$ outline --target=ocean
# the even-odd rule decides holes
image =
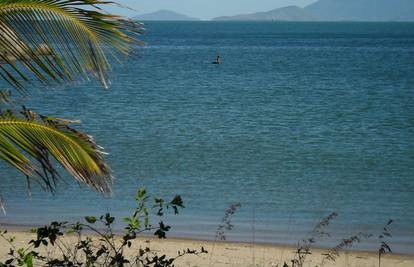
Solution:
[[[0,227],[8,225],[28,226],[42,224],[55,220],[78,220],[87,215],[98,215],[109,212],[118,217],[127,216],[134,203],[133,197],[138,187],[145,186],[149,192],[167,198],[181,193],[186,207],[181,215],[168,217],[173,228],[169,236],[213,239],[226,209],[230,204],[240,202],[241,206],[232,217],[233,229],[226,234],[229,241],[260,242],[279,244],[294,244],[307,237],[318,222],[333,211],[339,215],[325,230],[332,235],[318,241],[317,246],[331,247],[340,239],[361,232],[377,235],[389,219],[393,219],[391,244],[395,252],[414,254],[414,23],[381,23],[183,22],[147,22],[144,38],[146,44],[121,65],[113,64],[112,85],[109,90],[102,89],[96,82],[84,82],[57,88],[29,88],[30,94],[22,103],[42,114],[82,120],[79,128],[93,135],[110,154],[106,157],[116,176],[112,198],[106,198],[78,184],[65,175],[54,197],[34,185],[31,198],[27,192],[25,177],[0,161],[0,191],[6,201],[7,216],[0,214]],[[372,238],[357,245],[357,249],[377,250],[378,239]],[[211,64],[218,54],[222,59],[222,65]]]

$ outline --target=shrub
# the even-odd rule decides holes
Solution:
[[[184,208],[182,198],[178,195],[168,202],[161,198],[151,198],[143,187],[137,191],[135,198],[137,204],[129,217],[123,218],[126,224],[122,237],[114,235],[114,224],[116,219],[108,213],[99,217],[89,216],[85,217],[85,222],[70,223],[66,222],[53,222],[49,225],[32,230],[37,237],[30,241],[27,248],[15,248],[13,237],[7,237],[7,231],[0,232],[0,236],[10,244],[9,258],[4,263],[0,263],[0,267],[27,266],[70,267],[85,266],[89,267],[100,266],[122,267],[127,266],[160,267],[174,266],[174,262],[179,258],[188,254],[202,254],[207,252],[202,246],[200,250],[189,250],[179,251],[175,257],[168,257],[152,250],[148,247],[136,249],[131,248],[135,239],[141,234],[151,232],[160,239],[166,238],[166,233],[172,228],[161,220],[166,210],[172,210],[174,214],[178,214],[180,209]],[[155,226],[150,223],[150,215],[158,216],[159,222]]]

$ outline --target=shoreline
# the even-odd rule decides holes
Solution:
[[[172,257],[177,255],[177,251],[188,249],[199,249],[203,246],[208,252],[208,254],[198,255],[189,255],[180,259],[176,266],[195,266],[199,267],[204,266],[238,266],[242,267],[259,266],[269,266],[271,267],[282,266],[285,261],[289,263],[295,256],[296,247],[287,245],[239,242],[229,241],[221,241],[201,240],[194,238],[167,237],[167,239],[160,240],[154,236],[146,235],[142,235],[133,241],[133,248],[149,247],[154,250],[164,253],[168,256]],[[378,254],[374,252],[354,250],[343,250],[335,262],[328,262],[324,264],[325,267],[332,266],[378,266]],[[382,256],[382,261],[381,266],[398,267],[410,267],[414,266],[414,255],[393,253]],[[8,234],[16,237],[16,244],[21,247],[28,243],[35,235],[27,231],[31,228],[15,226],[9,227],[1,224],[1,229],[8,229]],[[311,253],[307,257],[307,266],[320,266],[323,256],[329,249],[316,247],[311,249]],[[4,260],[9,250],[7,245],[4,240],[0,240],[0,261]]]
[[[265,247],[275,247],[294,250],[298,247],[294,245],[274,242],[268,242],[258,241],[252,242],[246,241],[232,240],[228,240],[222,241],[200,237],[184,236],[174,235],[167,232],[167,240],[172,240],[186,242],[202,242],[208,244],[219,243],[223,243],[245,245],[251,245]],[[32,228],[41,227],[45,224],[39,225],[21,225],[11,224],[7,223],[3,224],[0,223],[0,230],[7,230],[13,233],[29,233]],[[342,250],[351,253],[358,253],[373,254],[377,255],[377,251],[367,249],[349,248]],[[326,251],[332,248],[331,246],[316,245],[312,246],[314,250],[322,251]],[[142,233],[138,239],[157,239],[154,235],[147,233]],[[414,253],[404,253],[400,252],[394,253],[393,251],[392,255],[414,257]],[[119,230],[114,232],[116,236],[121,236],[123,232]],[[93,234],[89,233],[87,234],[93,236]]]

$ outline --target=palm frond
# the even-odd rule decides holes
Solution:
[[[0,90],[0,105],[1,103],[4,104],[8,104],[12,102],[11,96],[11,92],[7,90],[8,91],[4,90]]]
[[[27,110],[23,111],[26,118],[12,118],[12,116],[4,117],[0,119],[0,158],[4,160],[19,170],[26,175],[33,178],[41,178],[47,188],[53,190],[54,183],[58,177],[57,171],[53,166],[52,161],[49,157],[51,156],[73,176],[79,181],[88,185],[103,193],[109,194],[111,190],[112,178],[111,171],[104,161],[102,149],[96,145],[95,141],[91,137],[72,128],[68,125],[70,121],[63,120],[56,118],[45,118],[39,119],[35,113],[31,113]]]
[[[79,77],[84,79],[97,78],[106,88],[108,84],[108,74],[110,70],[110,58],[118,59],[119,55],[128,55],[132,46],[140,43],[139,36],[142,32],[142,25],[114,15],[104,13],[101,9],[102,5],[114,4],[110,1],[98,0],[1,0],[0,5],[0,76],[15,88],[23,89],[26,83],[32,81],[33,76],[44,83],[72,81]]]

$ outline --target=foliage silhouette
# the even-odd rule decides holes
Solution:
[[[184,207],[182,199],[178,195],[168,202],[160,198],[152,198],[144,188],[140,188],[135,196],[136,206],[129,217],[124,218],[125,225],[123,235],[118,238],[114,233],[114,224],[116,219],[107,213],[99,217],[85,216],[85,222],[70,223],[66,222],[53,222],[49,225],[32,230],[36,234],[36,238],[30,241],[27,248],[17,248],[14,243],[15,239],[7,236],[7,231],[1,231],[0,236],[8,241],[11,247],[8,260],[0,264],[0,267],[28,266],[42,266],[55,267],[62,266],[86,266],[90,267],[99,266],[111,266],[121,267],[125,266],[160,267],[172,267],[177,259],[189,254],[197,255],[207,253],[203,246],[198,250],[188,249],[178,252],[175,257],[169,257],[152,250],[148,247],[140,248],[133,247],[133,243],[141,234],[151,232],[160,239],[165,238],[171,227],[161,220],[166,211],[172,210],[175,215]],[[150,215],[160,218],[158,223],[153,226],[150,222]],[[76,238],[73,241],[73,233]]]

